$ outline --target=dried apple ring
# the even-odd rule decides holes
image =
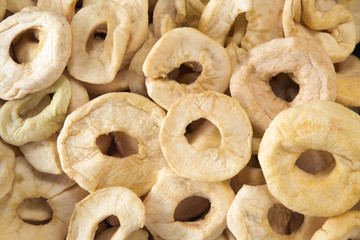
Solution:
[[[234,197],[234,193],[227,182],[207,183],[189,179],[182,178],[167,168],[163,168],[158,174],[157,181],[145,199],[144,202],[146,213],[146,221],[145,225],[149,231],[157,235],[163,239],[214,239],[222,233],[226,226],[226,214]],[[181,201],[192,196],[196,196],[207,199],[210,203],[210,208],[204,219],[200,219],[193,222],[186,222],[176,221],[174,215],[175,209]]]
[[[163,108],[168,109],[170,105],[186,94],[191,93],[197,93],[209,90],[221,92],[225,92],[228,87],[231,73],[231,64],[225,49],[208,37],[197,30],[190,28],[181,28],[171,30],[160,39],[154,46],[146,58],[143,66],[143,70],[146,77],[146,85],[149,96],[158,104]],[[180,67],[181,63],[196,62],[202,66],[202,72],[196,81],[188,85],[180,84],[174,80],[167,79],[167,75],[171,70]],[[172,56],[170,60],[168,56]]]
[[[127,44],[125,54],[121,65],[120,70],[127,66],[131,61],[136,52],[140,49],[144,42],[149,32],[148,27],[148,0],[111,0],[121,6],[126,10],[130,18],[131,22],[131,31],[128,43]],[[98,2],[102,2],[102,0],[83,0],[82,6],[85,7]]]
[[[37,7],[41,10],[51,11],[59,14],[63,16],[67,19],[67,21],[71,22],[73,15],[74,17],[75,11],[75,7],[78,0],[60,0],[62,1],[56,0],[37,0]]]
[[[228,33],[230,30],[232,25],[235,21],[236,17],[240,14],[249,10],[252,8],[252,0],[244,0],[240,1],[232,0],[211,0],[206,6],[202,14],[199,25],[199,30],[223,46],[225,44]]]
[[[250,159],[251,155],[251,150],[252,128],[246,113],[235,99],[216,92],[209,91],[197,94],[188,94],[171,106],[162,124],[160,132],[160,142],[163,153],[170,167],[181,176],[202,181],[210,181],[212,182],[226,180],[236,175],[247,163]],[[204,118],[212,122],[219,130],[222,138],[220,146],[215,148],[208,148],[204,150],[194,148],[188,141],[184,135],[186,127],[191,122],[201,118]],[[231,112],[231,115],[221,114],[224,112]]]
[[[78,203],[77,203],[70,221],[69,230],[66,240],[87,239],[93,239],[99,222],[106,218],[107,216],[114,215],[120,220],[121,225],[117,231],[113,235],[112,239],[125,239],[133,232],[143,227],[145,222],[145,209],[143,204],[139,198],[129,189],[121,187],[109,187],[97,191],[91,194]],[[102,204],[104,204],[104,207],[96,207]]]
[[[285,37],[300,36],[312,39],[319,43],[323,47],[334,63],[343,61],[351,54],[355,47],[356,41],[356,34],[354,21],[350,21],[340,24],[334,28],[326,29],[326,31],[315,31],[299,23],[302,21],[301,16],[301,0],[285,0],[284,8],[282,17],[282,21],[284,30]]]
[[[40,91],[48,87],[58,79],[63,71],[70,56],[71,34],[70,28],[68,22],[62,17],[53,13],[44,11],[30,11],[26,12],[20,12],[10,16],[1,22],[0,27],[0,37],[1,41],[0,52],[0,98],[10,100],[24,97],[26,94]],[[40,31],[44,42],[40,51],[37,56],[33,61],[21,64],[16,63],[9,54],[9,50],[12,42],[15,38],[23,32],[30,29],[35,29]]]
[[[310,240],[336,240],[355,239],[359,239],[360,235],[360,225],[359,221],[360,217],[360,211],[349,211],[341,215],[329,218],[318,231],[317,230]]]
[[[2,211],[0,211],[0,221],[3,223],[0,227],[1,233],[9,239],[49,239],[49,233],[57,239],[64,239],[66,235],[69,221],[76,202],[85,197],[88,193],[79,187],[65,175],[54,175],[41,173],[34,170],[23,156],[16,158],[15,173],[15,179],[13,187],[9,193],[4,198],[0,200],[0,204],[2,207]],[[40,197],[45,198],[53,213],[51,219],[45,224],[37,225],[33,225],[25,222],[26,219],[21,219],[17,212],[18,207],[28,199],[35,199]],[[44,215],[40,212],[35,213],[39,214]],[[39,218],[39,216],[33,218]]]
[[[359,163],[358,159],[360,148],[359,142],[354,140],[360,133],[360,119],[358,115],[349,109],[339,104],[328,101],[315,101],[285,110],[275,117],[263,137],[260,145],[258,158],[271,194],[289,209],[306,215],[324,217],[342,214],[358,202],[360,195],[359,183],[360,179]],[[301,153],[310,149],[331,152],[336,164],[329,172],[325,170],[313,175],[305,172],[296,166],[296,162]]]
[[[314,30],[324,30],[334,28],[342,23],[348,22],[353,20],[352,14],[345,8],[341,4],[337,4],[327,11],[320,11],[315,8],[315,0],[302,0],[302,18],[305,24],[310,28]]]
[[[227,214],[227,221],[229,229],[234,235],[236,239],[296,239],[301,240],[306,239],[310,239],[316,230],[320,228],[325,219],[322,218],[310,217],[295,213],[281,205],[270,193],[265,185],[256,187],[252,186],[244,185],[236,195]]]
[[[232,75],[230,83],[230,88],[231,96],[236,98],[244,108],[246,110],[256,132],[263,133],[275,116],[284,109],[317,99],[334,101],[336,97],[336,74],[332,62],[322,48],[312,40],[299,37],[292,37],[283,39],[275,39],[269,42],[256,46],[249,51],[247,57],[236,71]],[[269,84],[269,79],[279,73],[292,73],[298,78],[300,89],[298,95],[290,102],[285,101],[278,97],[273,93]]]
[[[79,109],[68,116],[58,138],[58,150],[63,170],[81,186],[90,192],[93,192],[99,189],[111,186],[123,186],[132,190],[140,196],[149,191],[153,183],[154,178],[158,170],[165,166],[166,162],[161,152],[158,136],[161,123],[165,115],[164,111],[158,106],[145,97],[136,94],[122,92],[124,93],[111,93],[100,96],[79,108]],[[138,153],[133,155],[122,158],[118,158],[102,154],[96,143],[96,139],[102,135],[118,131],[123,132],[138,140]]]
[[[64,121],[71,95],[71,90],[69,82],[64,76],[61,76],[57,82],[46,89],[36,93],[27,96],[21,99],[6,102],[0,109],[0,134],[4,141],[16,146],[19,146],[32,141],[41,141],[48,138],[61,128]],[[52,93],[54,93],[53,98],[48,106],[36,116],[25,119],[21,116],[26,113],[31,108],[39,104],[43,98]]]
[[[336,102],[340,103],[346,106],[352,106],[356,107],[360,106],[360,59],[354,55],[350,55],[345,61],[341,62],[336,65],[337,87],[337,91]]]
[[[15,155],[12,149],[0,140],[0,157],[1,161],[0,176],[0,199],[9,192],[13,183],[14,177],[15,176],[14,171],[15,159]]]
[[[98,84],[103,84],[111,82],[115,77],[121,66],[131,31],[131,20],[126,10],[119,4],[109,1],[104,1],[84,7],[75,14],[71,23],[72,38],[73,42],[71,55],[67,66],[70,74],[77,79],[86,82]],[[99,56],[91,56],[87,50],[87,43],[92,34],[98,29],[105,31],[106,35],[104,42],[104,46],[103,50]],[[99,17],[95,18],[88,18],[93,15]]]

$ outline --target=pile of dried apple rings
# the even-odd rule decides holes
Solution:
[[[0,239],[135,240],[157,239],[174,240],[293,239],[353,239],[360,238],[360,132],[360,59],[353,54],[356,44],[360,42],[360,2],[355,0],[58,0],[0,0],[0,182]]]

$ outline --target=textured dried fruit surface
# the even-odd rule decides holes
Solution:
[[[145,222],[145,207],[139,198],[129,189],[121,187],[112,187],[99,190],[91,194],[78,203],[76,205],[70,221],[69,230],[66,240],[87,239],[93,239],[99,222],[108,216],[113,215],[119,219],[121,226],[116,231],[112,237],[116,239],[129,239],[127,238],[133,232],[143,227]]]
[[[228,87],[231,73],[230,61],[226,52],[219,44],[197,30],[190,28],[178,28],[170,31],[159,40],[152,49],[146,59],[143,66],[143,70],[146,77],[146,85],[149,96],[158,104],[163,108],[168,109],[170,105],[188,93],[197,93],[209,90],[213,90],[219,92],[225,92]],[[175,68],[179,68],[181,63],[194,62],[201,64],[202,70],[196,81],[188,85],[179,83],[168,78],[168,74]]]
[[[250,159],[251,155],[251,150],[252,128],[249,120],[245,112],[235,99],[219,93],[209,91],[198,94],[191,94],[187,95],[175,103],[171,106],[161,127],[160,136],[161,147],[165,157],[170,167],[181,176],[202,181],[218,182],[228,179],[236,175],[247,163]],[[221,134],[221,142],[219,147],[207,147],[204,149],[197,149],[192,145],[188,141],[184,135],[186,126],[192,122],[201,118],[207,119],[216,126]],[[222,114],[224,111],[232,114],[226,115]]]
[[[71,33],[69,23],[62,17],[51,12],[39,11],[26,11],[17,13],[5,19],[0,25],[0,36],[1,40],[0,49],[0,98],[8,100],[17,99],[23,97],[27,94],[36,92],[45,89],[55,82],[59,78],[63,71],[70,56],[71,50]],[[19,64],[13,60],[9,54],[9,50],[12,42],[17,36],[28,29],[37,29],[41,31],[44,36],[42,40],[44,42],[41,50],[33,61],[23,64]]]
[[[360,179],[359,164],[359,157],[360,146],[356,140],[360,126],[360,118],[356,113],[339,104],[327,101],[314,101],[283,111],[274,119],[265,133],[259,148],[259,160],[270,192],[284,205],[291,210],[310,216],[324,217],[337,215],[345,212],[358,202],[360,192],[357,186]],[[296,161],[300,154],[309,149],[328,151],[334,156],[336,166],[328,171],[322,171],[315,175],[307,173],[295,166]]]
[[[141,196],[150,190],[154,179],[159,169],[163,167],[166,163],[161,151],[158,137],[160,129],[160,125],[165,115],[164,111],[154,103],[142,96],[131,93],[109,93],[95,99],[84,105],[68,116],[58,138],[58,148],[61,164],[64,171],[81,186],[90,192],[106,187],[115,186],[121,186],[129,188]],[[107,134],[118,131],[124,132],[138,141],[138,153],[121,159],[115,157],[103,155],[96,143],[96,139],[103,134]]]

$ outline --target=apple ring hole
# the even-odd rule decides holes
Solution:
[[[330,173],[334,168],[336,164],[335,160],[331,153],[327,152],[328,151],[314,150],[309,150],[300,154],[300,155],[296,162],[296,166],[307,173],[314,175],[323,174],[325,175]]]
[[[221,136],[219,129],[210,121],[204,118],[201,118],[194,121],[187,125],[186,130],[185,136],[189,144],[196,148],[197,150],[201,150],[199,149],[197,149],[197,147],[193,145],[193,142],[197,139],[191,136],[189,135],[191,134],[196,134],[196,133],[200,126],[207,122],[208,125],[212,125],[213,129],[217,129],[214,131],[218,131],[213,133],[214,136]],[[211,146],[218,149],[219,145],[220,147],[221,141],[217,141],[215,146]],[[201,134],[200,132],[197,134]],[[208,135],[204,136],[205,137]]]
[[[97,57],[101,55],[102,54],[104,50],[105,42],[107,35],[107,25],[106,23],[98,26],[95,29],[91,34],[86,44],[86,50],[89,55],[93,57]]]
[[[267,214],[268,221],[273,230],[278,234],[283,235],[289,235],[295,232],[300,228],[304,221],[304,215],[292,211],[286,208],[286,207],[279,203],[272,205],[272,207],[268,210],[268,216]]]
[[[19,204],[16,210],[17,214],[18,217],[24,222],[33,225],[44,225],[48,223],[52,220],[53,212],[50,206],[47,202],[47,199],[42,197],[38,197],[40,198],[30,198],[24,199],[22,203]],[[40,214],[35,214],[38,213]]]
[[[179,203],[175,209],[174,214],[174,219],[175,221],[184,222],[194,222],[199,220],[203,220],[208,212],[210,211],[211,204],[209,200],[205,198],[198,196],[191,196],[184,199]]]
[[[134,138],[124,132],[116,131],[117,132],[113,132],[106,134],[101,135],[96,139],[96,143],[100,150],[104,155],[116,157],[120,158],[124,158],[138,153],[138,141]],[[102,141],[107,141],[106,146],[108,147],[104,147],[103,143],[99,143]]]
[[[95,238],[93,239],[96,239],[100,234],[106,230],[115,226],[116,227],[120,227],[121,225],[119,220],[117,216],[113,215],[111,215],[107,217],[106,218],[99,222],[95,232]],[[112,236],[115,232],[111,235]],[[111,238],[112,237],[108,238],[111,239]],[[114,224],[115,223],[117,224]]]
[[[271,78],[269,81],[272,90],[277,97],[282,99],[287,102],[292,102],[297,95],[299,91],[299,85],[291,79],[291,77],[285,73],[279,73]]]
[[[9,50],[9,54],[12,59],[15,63],[22,64],[27,62],[23,61],[22,62],[22,58],[18,56],[17,55],[15,49],[16,48],[18,44],[22,44],[24,42],[29,42],[33,44],[39,44],[39,30],[35,29],[27,29],[27,30],[21,33],[12,40]],[[34,59],[37,56],[33,56]]]
[[[195,82],[201,74],[203,70],[203,68],[201,64],[197,62],[191,61],[183,63],[179,66],[179,68],[174,69],[170,72],[168,74],[168,78],[172,80],[174,80],[181,84],[190,85],[190,84]]]

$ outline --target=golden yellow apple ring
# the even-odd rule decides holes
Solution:
[[[314,101],[285,110],[276,116],[265,133],[260,144],[258,157],[270,192],[276,198],[285,206],[290,209],[308,216],[327,217],[341,214],[348,210],[357,203],[360,197],[360,162],[359,158],[360,144],[357,140],[360,133],[360,117],[356,113],[341,105],[330,101]],[[335,167],[329,171],[324,170],[315,175],[307,173],[301,169],[295,164],[301,153],[310,149],[328,151],[333,155],[336,163]]]

